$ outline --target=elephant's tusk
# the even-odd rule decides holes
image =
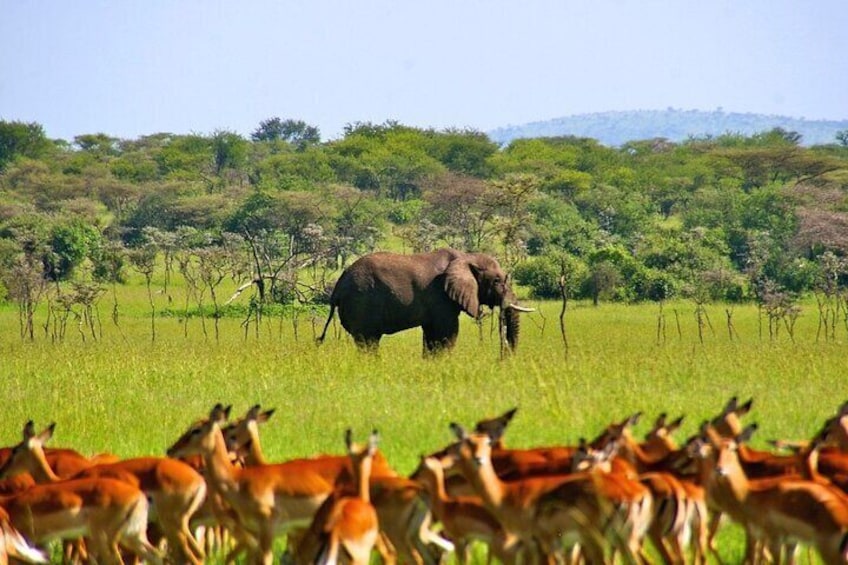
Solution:
[[[531,312],[535,312],[535,308],[531,308],[520,306],[516,304],[509,304],[508,308],[510,308],[520,312],[530,313]]]

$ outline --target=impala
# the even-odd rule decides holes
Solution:
[[[572,458],[575,448],[571,446],[550,446],[520,449],[506,447],[502,437],[518,408],[514,408],[498,416],[481,420],[475,425],[475,433],[488,435],[492,440],[491,459],[495,472],[501,480],[509,481],[537,476],[563,475],[570,473],[572,468]],[[476,495],[475,491],[466,479],[457,470],[446,475],[445,480],[446,491],[451,496],[459,496]],[[452,447],[430,454],[437,459],[443,458]]]
[[[417,482],[398,476],[385,459],[381,452],[377,451],[373,457],[370,483],[371,501],[378,513],[382,537],[387,538],[378,542],[378,549],[385,562],[392,563],[397,559],[414,563],[433,563],[437,561],[428,545],[433,544],[443,551],[452,551],[453,547],[431,529],[432,515],[421,497],[421,487]],[[268,421],[274,410],[263,411],[256,404],[239,420],[230,424],[223,429],[228,448],[232,452],[248,466],[268,464],[261,446],[258,424]],[[344,455],[325,455],[304,459],[293,460],[310,468],[334,484],[340,477],[349,476],[352,470],[350,457]]]
[[[632,481],[625,483],[604,474],[576,473],[565,475],[528,478],[505,482],[498,477],[492,465],[492,439],[486,434],[467,434],[459,424],[451,424],[451,428],[459,441],[453,448],[461,472],[477,491],[487,507],[498,519],[507,532],[518,537],[522,543],[521,552],[525,559],[537,559],[542,555],[550,559],[561,550],[561,545],[578,543],[588,563],[605,563],[605,544],[608,539],[630,564],[637,562],[638,548],[630,544],[639,535],[631,536],[632,532],[645,531],[650,513],[650,495],[644,487]],[[634,524],[631,520],[634,513],[641,515],[646,521]]]
[[[836,417],[829,419],[821,430],[811,441],[820,444],[815,453],[818,472],[844,490],[848,487],[848,455],[840,450],[825,447],[834,443],[839,445],[845,433],[844,425],[848,425],[848,419],[845,414],[848,409],[848,402],[840,408]],[[775,454],[769,451],[755,450],[742,443],[738,448],[739,459],[748,478],[763,478],[782,475],[802,473],[803,460],[796,456]],[[738,408],[735,398],[731,398],[724,410],[710,422],[721,436],[732,438],[741,434],[743,429],[740,417],[750,410],[752,399]],[[808,446],[812,442],[803,442]],[[840,423],[845,418],[846,424]]]
[[[648,532],[649,537],[666,563],[684,563],[684,548],[691,538],[693,529],[696,533],[693,550],[695,563],[705,563],[707,512],[704,490],[691,484],[687,485],[665,467],[669,452],[669,429],[666,425],[664,414],[657,420],[648,436],[656,439],[643,445],[638,443],[633,436],[632,427],[638,423],[641,413],[637,413],[619,422],[611,424],[591,445],[597,450],[611,445],[617,447],[618,456],[629,463],[638,474],[640,482],[650,489],[654,500],[654,512]],[[672,430],[679,426],[679,420],[670,426]]]
[[[189,519],[205,499],[206,485],[202,477],[186,464],[172,459],[152,457],[125,459],[112,463],[90,464],[69,478],[75,479],[92,478],[109,478],[127,482],[143,491],[147,496],[151,506],[149,516],[157,523],[168,542],[169,551],[176,553],[182,559],[198,565],[204,560],[204,553],[189,530]],[[43,449],[43,444],[52,438],[55,428],[53,423],[37,436],[32,428],[32,422],[28,422],[24,430],[24,441],[26,448],[15,449],[7,462],[9,475],[24,472],[30,473],[39,484],[59,480],[64,477],[53,469]]]
[[[211,411],[209,417],[191,426],[168,450],[169,456],[174,457],[202,454],[207,471],[210,489],[219,495],[233,510],[239,530],[239,539],[248,539],[252,544],[251,551],[255,553],[258,561],[267,564],[272,563],[272,546],[275,536],[295,528],[303,528],[310,524],[316,511],[333,490],[333,484],[324,477],[298,462],[240,468],[236,468],[231,463],[221,429],[229,415],[229,409],[217,404]]]
[[[705,425],[702,437],[694,440],[692,450],[700,462],[701,473],[709,497],[747,531],[746,562],[753,563],[755,559],[755,542],[762,539],[774,559],[779,560],[784,544],[788,549],[787,559],[793,561],[796,542],[806,543],[814,547],[826,563],[848,563],[848,502],[831,487],[813,481],[790,477],[779,477],[763,479],[747,479],[738,454],[738,446],[749,438],[757,426],[747,426],[737,437],[730,439],[724,438]]]
[[[11,522],[9,514],[0,507],[0,564],[7,565],[10,558],[29,563],[49,563],[47,556],[39,550],[30,546],[26,539],[14,527]]]
[[[369,484],[372,462],[377,450],[378,433],[373,431],[367,444],[360,446],[353,443],[351,429],[345,432],[345,442],[352,465],[352,493],[342,485],[330,496],[316,513],[306,534],[297,548],[296,561],[302,565],[319,564],[351,563],[355,565],[368,565],[379,534],[377,513],[370,501],[370,488]]]
[[[52,435],[52,425],[40,434],[34,434],[32,422],[28,422],[24,429],[24,440],[13,448],[10,456],[0,470],[0,479],[5,477],[30,461],[37,461],[39,466],[29,469],[36,481],[46,481],[14,495],[0,497],[0,506],[8,512],[11,524],[33,543],[44,543],[55,539],[70,540],[86,537],[90,544],[89,550],[96,557],[108,563],[121,563],[119,544],[129,549],[141,558],[156,563],[161,563],[161,557],[147,539],[148,503],[146,496],[139,488],[122,481],[106,478],[93,478],[66,480],[59,479],[46,463],[41,444]]]
[[[485,543],[489,549],[489,563],[493,555],[505,563],[514,562],[519,540],[506,532],[499,522],[485,506],[480,498],[475,496],[450,497],[446,491],[444,481],[444,469],[441,461],[434,457],[422,457],[419,466],[410,477],[421,482],[428,494],[429,505],[436,519],[441,523],[443,531],[454,544],[457,561],[461,564],[468,563],[471,542],[476,540]]]

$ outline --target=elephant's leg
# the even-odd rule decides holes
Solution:
[[[434,354],[440,351],[452,349],[456,342],[459,329],[459,316],[450,316],[439,320],[423,325],[423,342],[425,354]]]
[[[366,352],[373,353],[377,352],[381,336],[380,335],[374,336],[370,335],[356,334],[354,338],[355,343],[360,350]]]

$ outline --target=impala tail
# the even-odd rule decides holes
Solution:
[[[49,563],[47,556],[39,550],[29,545],[22,535],[13,527],[9,523],[4,521],[0,526],[0,531],[4,542],[4,546],[2,550],[8,557],[21,561],[32,563]]]
[[[128,509],[121,531],[121,543],[124,544],[136,554],[144,560],[153,563],[162,563],[162,558],[158,550],[151,545],[147,537],[147,533],[149,509],[149,504],[146,497],[140,496],[135,504]]]

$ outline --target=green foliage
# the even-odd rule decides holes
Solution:
[[[53,226],[49,238],[50,252],[45,258],[46,275],[53,280],[61,280],[68,279],[73,274],[74,270],[100,246],[101,234],[95,227],[77,220],[73,219],[59,222]]]
[[[571,255],[560,254],[555,256],[534,257],[516,266],[513,272],[516,282],[529,288],[531,297],[539,299],[560,299],[564,289],[568,298],[580,297],[579,292],[589,273],[588,268],[585,263]]]
[[[219,130],[214,133],[212,137],[212,148],[214,156],[215,170],[216,174],[220,175],[227,169],[231,169],[238,170],[243,168],[246,163],[248,148],[248,143],[238,134],[234,132],[223,130]]]
[[[195,180],[202,179],[204,174],[210,173],[214,170],[215,160],[215,154],[212,141],[202,136],[191,134],[193,135],[175,136],[171,137],[163,146],[153,153],[153,157],[158,165],[160,175],[165,178],[189,180]]]
[[[254,185],[263,190],[312,190],[318,185],[330,183],[336,181],[336,175],[331,165],[330,156],[324,151],[314,148],[306,148],[297,152],[286,151],[273,154],[262,160],[256,164],[252,177]]]
[[[543,196],[529,203],[528,207],[532,220],[528,226],[529,236],[526,242],[528,253],[532,255],[539,255],[553,253],[559,249],[578,256],[584,256],[593,248],[593,243],[598,237],[598,227],[584,217],[574,205],[555,197]]]
[[[51,142],[46,138],[42,125],[35,123],[26,123],[18,121],[10,121],[0,120],[0,173],[5,168],[7,164],[17,157],[26,157],[32,159],[38,159],[48,155],[52,146]]]
[[[143,245],[145,229],[174,234],[189,228],[207,234],[235,233],[244,238],[241,261],[249,263],[266,251],[276,263],[267,267],[295,277],[298,264],[327,269],[373,249],[398,247],[418,251],[445,245],[494,253],[508,269],[517,269],[537,296],[552,296],[558,280],[549,276],[566,256],[586,269],[570,294],[601,300],[639,301],[689,297],[699,300],[735,300],[755,297],[765,283],[796,295],[816,288],[824,251],[844,256],[848,247],[842,229],[848,204],[848,151],[836,143],[807,149],[808,131],[780,124],[749,134],[735,130],[673,142],[671,137],[626,140],[620,147],[608,147],[591,138],[571,136],[513,140],[503,148],[478,131],[420,129],[393,122],[348,124],[341,139],[321,143],[317,129],[301,121],[269,118],[247,138],[226,129],[208,135],[157,133],[126,141],[101,133],[77,135],[73,143],[55,144],[44,139],[40,125],[0,121],[0,139],[7,141],[0,179],[0,232],[22,255],[45,266],[48,275],[74,278],[73,267],[90,258],[94,276],[105,281],[123,278],[113,260],[98,250],[120,241],[131,246]],[[109,240],[84,251],[86,239],[75,229],[53,227],[72,220],[92,228]]]
[[[251,135],[252,141],[265,142],[286,141],[298,150],[302,151],[311,145],[320,144],[320,132],[317,127],[308,125],[305,121],[289,119],[281,120],[278,116],[261,121],[259,126]]]
[[[428,130],[429,143],[425,144],[427,153],[441,163],[449,170],[456,173],[482,178],[488,177],[492,172],[488,161],[498,151],[498,146],[483,133],[471,130],[451,130],[441,133]]]

